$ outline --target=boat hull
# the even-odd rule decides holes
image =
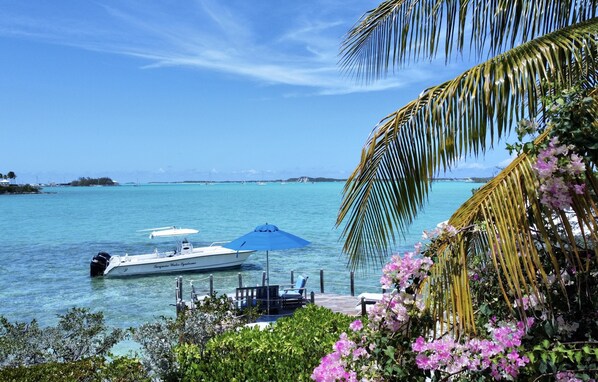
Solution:
[[[218,246],[210,246],[212,247],[194,248],[192,253],[176,255],[152,254],[147,255],[121,256],[112,256],[107,267],[104,272],[104,277],[123,277],[186,272],[197,271],[219,270],[239,267],[254,251],[234,251]]]

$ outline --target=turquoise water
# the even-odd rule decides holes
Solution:
[[[174,225],[199,229],[200,233],[189,238],[196,245],[209,245],[212,241],[231,240],[266,222],[311,241],[311,245],[302,249],[270,252],[270,276],[272,284],[289,284],[291,271],[308,276],[308,290],[319,290],[319,269],[325,270],[325,292],[349,293],[349,272],[341,252],[340,230],[334,228],[344,183],[270,183],[266,185],[225,183],[212,185],[196,184],[178,184],[80,188],[76,187],[43,188],[44,194],[0,196],[0,229],[3,239],[0,249],[0,314],[12,320],[27,321],[35,318],[43,325],[55,325],[57,315],[74,306],[103,311],[109,325],[121,327],[136,326],[160,316],[174,316],[175,275],[152,276],[124,279],[90,279],[89,262],[98,251],[106,251],[112,254],[130,254],[151,252],[155,247],[170,248],[174,245],[170,240],[150,240],[141,229]],[[422,230],[432,228],[440,221],[446,220],[455,209],[471,195],[471,190],[480,185],[466,182],[440,182],[435,184],[428,205],[410,230],[399,250],[407,250],[420,239]],[[230,271],[214,272],[215,289],[221,292],[231,292],[238,284],[238,273],[242,275],[244,285],[258,285],[265,270],[265,253],[255,252],[241,268]],[[356,293],[378,290],[380,269],[356,273]],[[183,273],[185,299],[189,296],[191,280],[199,290],[207,291],[209,273]]]

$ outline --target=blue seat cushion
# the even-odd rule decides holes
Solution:
[[[305,287],[307,279],[303,276],[299,276],[296,281],[293,287],[293,289],[289,289],[284,291],[280,293],[280,297],[284,299],[300,299],[303,297],[302,292]]]

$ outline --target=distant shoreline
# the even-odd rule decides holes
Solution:
[[[28,185],[16,185],[12,185],[0,186],[0,195],[14,195],[33,194],[37,194],[41,193],[40,187],[27,184]]]
[[[295,177],[295,178],[268,180],[191,180],[177,181],[151,181],[143,183],[135,182],[130,182],[120,183],[115,181],[111,184],[93,182],[87,182],[83,185],[75,181],[67,183],[55,183],[32,185],[35,187],[50,187],[54,186],[65,187],[100,187],[109,186],[109,187],[121,185],[126,186],[146,184],[237,184],[239,183],[265,185],[263,184],[286,183],[343,183],[348,182],[346,178],[307,177]],[[433,178],[431,182],[459,182],[486,183],[494,177],[475,177],[453,178],[441,177],[443,178]]]
[[[256,183],[314,183],[337,182],[346,182],[348,179],[327,178],[319,177],[315,178],[305,177],[299,178],[290,178],[285,180],[281,179],[275,180],[225,180],[218,181],[208,180],[196,180],[174,181],[155,181],[149,182],[146,184],[204,184],[227,183],[248,183],[252,184]],[[462,182],[481,183],[485,183],[492,179],[492,177],[469,177],[467,178],[436,178],[432,179],[432,182]],[[127,184],[136,184],[134,183],[124,183]]]

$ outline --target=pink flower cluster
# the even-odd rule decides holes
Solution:
[[[444,235],[451,237],[457,235],[458,231],[454,226],[447,224],[449,223],[445,222],[439,223],[437,227],[431,231],[425,230],[423,232],[422,237],[424,240],[437,238]]]
[[[545,296],[541,293],[538,294],[524,295],[519,299],[515,300],[514,307],[520,307],[524,310],[542,310],[546,302]]]
[[[397,255],[392,257],[391,261],[384,267],[381,282],[384,288],[398,288],[391,293],[383,295],[382,299],[371,308],[368,314],[369,324],[365,327],[360,320],[354,321],[350,326],[354,340],[351,340],[347,334],[343,333],[333,347],[333,353],[329,354],[322,358],[320,364],[314,370],[311,376],[313,380],[320,382],[345,381],[358,381],[358,375],[367,376],[367,380],[376,380],[378,373],[376,361],[369,362],[371,357],[370,352],[375,349],[375,345],[369,336],[384,335],[383,333],[396,333],[409,319],[409,312],[414,309],[422,310],[415,300],[414,295],[404,292],[416,278],[424,279],[433,263],[431,259],[420,256],[421,244],[415,245],[415,251],[405,253],[403,257]]]
[[[410,287],[415,279],[423,280],[427,276],[433,261],[429,258],[421,255],[421,244],[417,243],[413,252],[406,252],[402,257],[398,255],[393,256],[390,261],[383,269],[383,275],[380,281],[383,288],[389,289],[396,288],[392,293],[384,294],[381,300],[374,305],[368,313],[369,323],[372,329],[382,327],[393,332],[397,332],[409,319],[409,314],[413,307],[419,310],[423,309],[420,297],[410,293],[406,293],[406,289]]]
[[[433,262],[430,258],[420,256],[421,244],[418,243],[415,247],[415,252],[407,252],[402,256],[396,255],[392,256],[391,260],[383,269],[383,275],[380,280],[382,287],[387,289],[396,287],[400,290],[405,290],[415,278],[425,278]]]
[[[412,350],[417,353],[416,358],[416,363],[419,368],[425,370],[434,370],[451,375],[470,372],[478,372],[489,369],[492,376],[497,380],[503,379],[512,380],[516,379],[520,368],[530,362],[528,358],[519,354],[517,349],[521,344],[521,340],[525,332],[525,328],[533,325],[533,319],[528,319],[527,325],[520,321],[515,325],[509,324],[496,328],[492,322],[489,326],[492,340],[474,338],[462,343],[458,343],[451,337],[447,337],[428,342],[421,336],[412,344]]]
[[[557,382],[583,382],[586,380],[577,377],[574,372],[568,371],[562,371],[556,373],[555,380]],[[592,379],[587,380],[587,382],[596,382],[596,380],[592,378]]]
[[[540,181],[540,197],[541,203],[554,209],[566,209],[570,207],[572,203],[572,193],[580,195],[584,193],[585,189],[585,184],[581,183],[581,177],[586,169],[582,157],[572,152],[573,146],[559,145],[558,137],[554,137],[550,141],[547,147],[539,152],[536,163],[534,167]]]
[[[352,366],[361,359],[366,359],[370,356],[367,350],[363,347],[350,339],[346,333],[342,333],[339,340],[333,345],[334,352],[329,354],[322,358],[320,363],[314,370],[311,376],[312,379],[319,382],[332,382],[336,381],[357,382],[358,380],[357,372],[352,370]],[[360,320],[356,320],[351,325],[352,330],[359,331],[363,326]],[[365,338],[361,337],[361,341],[365,343]]]
[[[404,293],[393,292],[393,293],[387,295],[383,295],[382,299],[375,304],[368,312],[369,321],[369,325],[371,329],[375,330],[379,328],[383,328],[392,332],[396,332],[400,330],[403,325],[409,320],[409,306],[412,305],[413,300],[412,296]]]

